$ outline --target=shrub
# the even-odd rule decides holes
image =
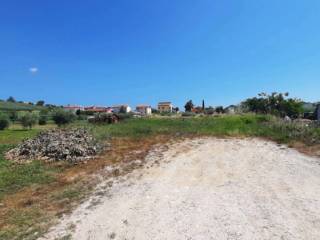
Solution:
[[[156,109],[152,108],[152,114],[159,114],[160,113],[158,109]]]
[[[99,113],[92,117],[87,120],[91,123],[107,123],[109,124],[118,122],[120,119],[119,115],[122,115],[123,118],[125,116],[122,114],[103,113]]]
[[[205,109],[205,114],[211,115],[214,114],[215,111],[213,107],[209,107]]]
[[[191,112],[186,112],[182,113],[182,116],[185,117],[192,117],[196,115],[195,113]]]
[[[131,113],[118,113],[117,115],[119,119],[119,120],[123,120],[132,118],[133,116],[133,114]]]
[[[40,115],[39,120],[39,125],[46,125],[47,123],[48,118],[47,117],[46,115]]]
[[[14,122],[18,120],[18,115],[17,111],[10,111],[9,113],[9,117],[12,123],[13,122]]]
[[[224,110],[223,106],[218,106],[215,108],[215,112],[219,113],[220,114],[221,114],[225,112],[225,108]]]
[[[77,118],[77,120],[87,120],[88,118],[88,116],[86,115],[81,114],[76,116]]]
[[[38,122],[38,118],[39,118],[38,114],[29,112],[25,112],[27,113],[23,113],[19,116],[19,120],[21,124],[24,128],[28,128],[31,129],[33,125],[34,125]]]
[[[4,129],[9,127],[10,121],[8,115],[3,113],[0,113],[0,130],[4,130]]]
[[[76,116],[75,115],[75,114],[70,111],[66,111],[62,109],[58,109],[53,112],[52,117],[53,120],[59,127],[66,124],[70,123],[74,121]]]

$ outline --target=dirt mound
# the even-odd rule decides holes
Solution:
[[[6,153],[7,159],[20,163],[24,163],[32,160],[57,161],[66,161],[72,163],[79,163],[90,159],[97,154],[101,147],[90,133],[83,129],[76,129],[66,130],[57,129],[41,132],[36,138],[25,140],[15,148]]]

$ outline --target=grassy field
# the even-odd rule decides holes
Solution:
[[[45,108],[45,107],[40,106],[32,105],[26,103],[10,102],[3,101],[2,103],[0,100],[0,111],[26,111],[41,110]]]
[[[35,232],[41,233],[47,229],[42,222],[50,222],[50,216],[55,216],[72,203],[77,201],[84,196],[83,192],[89,191],[89,186],[80,178],[70,181],[63,180],[66,175],[88,177],[83,173],[92,174],[98,167],[102,167],[111,162],[120,161],[127,151],[143,146],[144,142],[152,140],[149,145],[157,142],[156,136],[165,136],[169,139],[184,137],[204,136],[251,137],[264,137],[282,143],[300,142],[306,145],[315,145],[320,143],[320,128],[312,127],[302,127],[296,124],[284,123],[271,116],[261,115],[231,115],[227,116],[210,116],[183,118],[146,118],[128,119],[118,124],[110,125],[105,124],[94,125],[79,121],[68,126],[66,128],[79,127],[87,128],[101,141],[119,139],[126,139],[125,142],[118,141],[119,146],[115,146],[116,150],[95,164],[78,166],[64,166],[52,164],[46,164],[35,160],[29,164],[17,165],[7,161],[4,157],[5,152],[26,138],[33,137],[42,130],[54,127],[54,125],[38,126],[31,130],[24,130],[14,124],[10,129],[0,131],[0,219],[0,239],[36,239]],[[137,142],[142,143],[137,146]],[[131,148],[127,147],[132,144]]]
[[[127,137],[138,138],[161,134],[175,136],[199,135],[212,136],[227,136],[250,137],[261,137],[276,141],[280,143],[289,143],[293,141],[300,141],[306,144],[320,143],[320,128],[312,127],[306,127],[293,123],[285,123],[274,117],[267,115],[255,115],[248,114],[244,115],[235,115],[209,116],[185,118],[155,118],[129,119],[119,124],[109,125],[89,125],[83,122],[78,122],[72,125],[74,127],[82,127],[89,128],[98,139],[105,139],[113,137]]]

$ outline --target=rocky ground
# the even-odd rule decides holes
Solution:
[[[198,239],[231,239],[320,239],[320,159],[306,156],[294,150],[271,142],[255,139],[226,139],[202,138],[173,144],[167,151],[155,150],[149,154],[144,168],[135,170],[125,177],[115,177],[98,186],[95,194],[80,206],[70,216],[66,216],[42,239],[75,239],[79,240],[132,239]]]
[[[70,163],[77,163],[89,160],[90,159],[97,154],[101,147],[90,133],[83,129],[71,129],[67,130],[61,129],[55,129],[53,130],[45,131],[41,133],[36,137],[32,139],[28,139],[24,141],[15,148],[11,150],[6,154],[6,158],[19,163],[24,163],[32,160],[57,161],[66,161]]]

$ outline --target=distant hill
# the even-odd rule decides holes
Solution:
[[[0,101],[0,111],[28,111],[41,110],[45,108],[46,107],[33,105],[26,103],[10,102],[4,101]]]

